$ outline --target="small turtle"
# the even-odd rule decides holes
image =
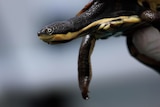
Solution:
[[[41,29],[38,33],[39,38],[45,42],[51,44],[64,43],[80,37],[83,37],[79,52],[78,67],[78,73],[79,85],[82,95],[83,99],[88,99],[88,90],[91,79],[92,72],[91,71],[91,64],[90,59],[96,40],[101,39],[106,39],[112,36],[118,36],[123,34],[127,39],[127,43],[129,51],[133,57],[137,59],[141,62],[154,69],[160,74],[160,36],[159,32],[160,28],[160,12],[158,12],[160,4],[160,0],[94,0],[90,2],[74,17],[65,21],[56,22],[52,24],[48,25]]]

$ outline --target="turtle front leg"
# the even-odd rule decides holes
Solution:
[[[83,98],[85,99],[89,99],[88,94],[88,90],[91,79],[92,74],[91,65],[91,61],[90,63],[91,57],[91,56],[95,43],[96,40],[92,34],[89,34],[84,37],[83,38],[80,48],[79,52],[78,65],[78,73],[79,85],[82,95]]]
[[[140,61],[141,62],[150,67],[154,69],[160,74],[160,12],[156,12],[151,10],[147,10],[143,12],[141,16],[141,19],[149,23],[150,26],[139,29],[134,32],[127,34],[127,43],[129,51],[133,57],[134,57]]]

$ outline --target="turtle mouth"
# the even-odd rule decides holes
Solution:
[[[63,40],[62,42],[62,38],[57,39],[56,37],[58,36],[52,35],[47,36],[49,35],[47,35],[38,33],[39,38],[45,42],[49,44],[55,44],[66,43],[72,40],[70,39],[63,39]],[[58,37],[60,37],[64,34],[56,34],[60,36]]]

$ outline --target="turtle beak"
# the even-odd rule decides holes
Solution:
[[[37,32],[37,35],[40,36],[40,32]]]

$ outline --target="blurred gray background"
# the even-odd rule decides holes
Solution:
[[[72,41],[68,43],[56,45],[49,45],[43,42],[37,37],[37,33],[42,27],[55,21],[67,20],[68,19],[75,16],[76,13],[83,8],[83,6],[89,2],[89,0],[0,0],[0,106],[3,107],[160,107],[160,76],[153,70],[140,63],[130,56],[127,49],[125,37],[111,38],[107,40],[101,40],[97,41],[92,57],[93,76],[90,87],[90,98],[87,102],[81,98],[80,92],[77,79],[77,61],[78,53],[81,41],[81,38]]]

